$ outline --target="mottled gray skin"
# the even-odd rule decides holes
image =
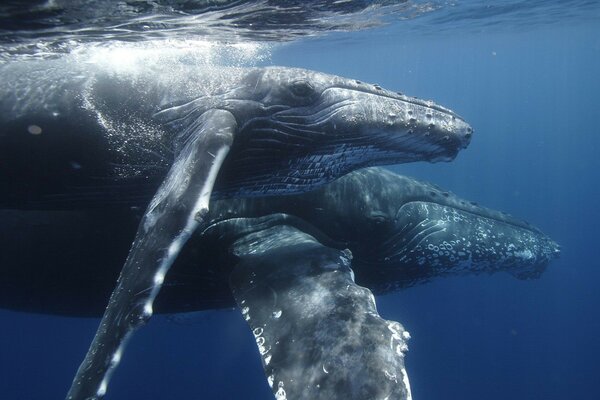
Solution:
[[[443,107],[352,80],[306,70],[276,67],[259,69],[217,69],[210,71],[183,64],[138,64],[134,69],[106,60],[80,62],[67,56],[54,60],[13,63],[0,66],[0,77],[5,84],[0,91],[0,145],[3,162],[0,172],[2,206],[44,209],[128,203],[132,199],[150,199],[128,256],[92,344],[73,381],[67,399],[95,399],[104,397],[111,374],[119,362],[127,338],[153,315],[153,303],[169,269],[185,243],[198,227],[205,227],[211,194],[224,197],[287,194],[308,191],[363,166],[425,160],[450,160],[469,143],[472,130],[462,119]]]
[[[215,202],[210,217],[217,221],[235,216],[256,217],[276,212],[291,214],[311,224],[327,236],[339,242],[338,246],[350,248],[354,256],[354,267],[358,282],[379,294],[442,276],[488,273],[504,271],[522,279],[538,277],[552,259],[558,257],[560,250],[558,245],[538,229],[505,213],[486,208],[461,198],[436,186],[394,173],[386,169],[373,167],[358,170],[314,191],[300,195],[272,198],[235,199]]]
[[[320,400],[343,399],[365,400],[389,398],[411,400],[409,380],[404,364],[404,354],[408,349],[406,342],[410,336],[399,323],[382,319],[377,312],[375,299],[369,289],[356,285],[351,268],[351,253],[326,247],[310,235],[286,224],[264,228],[240,237],[231,246],[239,261],[231,274],[231,289],[244,317],[253,331],[269,384],[277,399],[300,400]]]

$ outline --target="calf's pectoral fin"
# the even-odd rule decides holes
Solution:
[[[377,312],[374,297],[368,289],[356,285],[353,279],[349,253],[324,246],[311,236],[289,225],[279,225],[246,235],[233,243],[233,252],[241,258],[231,275],[230,282],[234,297],[254,334],[268,381],[277,399],[299,400],[362,399],[411,399],[410,388],[404,364],[404,355],[408,334],[399,323],[382,319]]]
[[[67,399],[100,399],[105,394],[110,374],[119,362],[126,341],[135,329],[144,324],[152,314],[152,304],[161,287],[165,275],[187,240],[197,227],[204,222],[203,217],[208,210],[209,200],[217,174],[231,146],[237,126],[232,114],[223,110],[210,110],[203,114],[184,132],[177,156],[167,176],[153,198],[144,215],[129,254],[96,334],[84,360],[78,370],[68,394]]]

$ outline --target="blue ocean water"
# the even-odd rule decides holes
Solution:
[[[412,334],[406,361],[414,399],[551,399],[600,398],[597,382],[600,328],[597,309],[600,305],[600,264],[597,255],[600,216],[598,98],[600,91],[600,21],[597,14],[568,19],[535,17],[532,24],[510,24],[510,16],[488,17],[485,24],[463,21],[435,28],[436,19],[406,26],[398,23],[372,30],[308,38],[275,47],[265,64],[305,67],[371,82],[450,106],[474,125],[476,132],[470,146],[452,163],[402,165],[393,170],[432,182],[486,206],[506,211],[539,227],[562,246],[561,258],[552,263],[540,279],[522,282],[506,274],[441,279],[376,299],[381,315],[401,322]],[[110,386],[107,399],[268,399],[272,396],[263,374],[253,337],[238,311],[222,311],[194,317],[190,323],[176,323],[164,317],[154,318],[130,343]],[[35,315],[0,310],[0,390],[5,399],[62,399],[96,329],[98,320]]]

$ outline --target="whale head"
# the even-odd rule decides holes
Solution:
[[[333,237],[344,237],[350,242],[355,244],[352,251],[359,262],[353,263],[358,282],[382,292],[425,282],[437,277],[485,274],[505,272],[519,279],[532,279],[540,277],[550,262],[560,256],[560,246],[542,231],[528,223],[502,212],[490,209],[459,197],[434,185],[396,174],[381,168],[366,168],[347,175],[330,186],[326,211],[315,223]]]
[[[221,107],[234,114],[240,128],[227,170],[227,180],[231,187],[245,187],[248,195],[261,191],[261,187],[248,189],[248,181],[254,180],[261,186],[259,175],[263,174],[273,178],[272,171],[278,171],[280,191],[305,191],[361,167],[420,161],[452,161],[459,151],[469,145],[473,130],[463,119],[453,112],[432,102],[385,90],[378,86],[319,72],[293,68],[272,67],[253,70],[248,76],[244,85],[226,94]]]

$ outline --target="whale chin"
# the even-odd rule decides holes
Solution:
[[[403,205],[398,212],[392,234],[375,250],[376,258],[375,263],[380,269],[377,281],[368,283],[386,291],[425,282],[435,277],[477,274],[489,274],[504,271],[519,279],[536,279],[544,272],[550,261],[559,257],[561,248],[545,234],[521,221],[508,217],[500,220],[499,213],[482,208],[468,210],[426,201],[413,201]],[[396,281],[396,286],[388,286],[389,281]]]

